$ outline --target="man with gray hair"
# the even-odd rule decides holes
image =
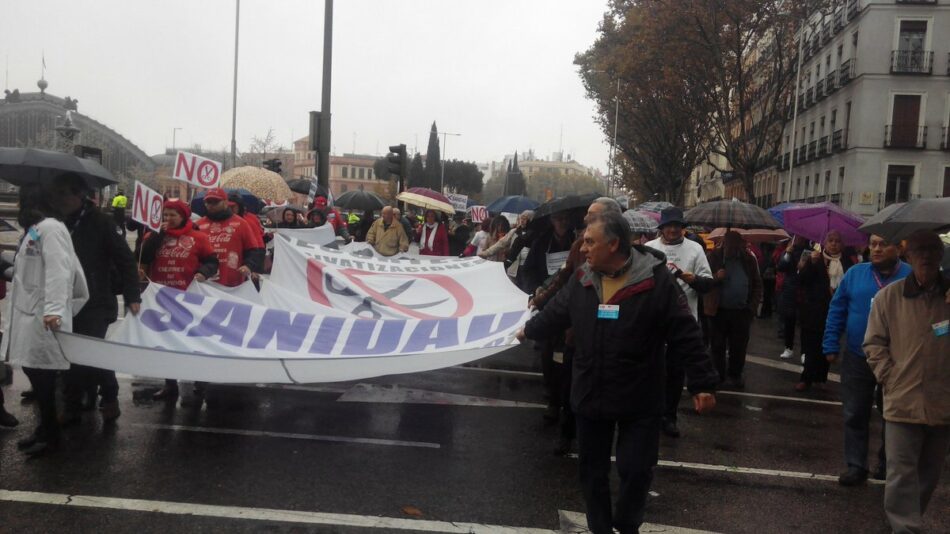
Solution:
[[[702,342],[702,335],[684,294],[666,266],[663,254],[643,246],[631,246],[629,225],[619,213],[611,211],[588,217],[581,252],[587,260],[541,312],[528,321],[518,338],[542,339],[572,327],[575,351],[572,363],[571,403],[576,419],[581,483],[587,507],[587,523],[592,533],[637,532],[644,519],[644,509],[657,459],[664,399],[664,370],[668,359],[684,365],[688,388],[693,395],[696,412],[705,413],[715,406],[714,392],[719,378]],[[616,439],[616,462],[620,477],[620,493],[612,511],[609,476],[615,432]]]

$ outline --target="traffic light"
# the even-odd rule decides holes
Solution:
[[[278,157],[273,159],[263,161],[263,164],[266,169],[279,174],[282,172],[282,162]]]
[[[387,169],[390,175],[398,176],[398,191],[401,192],[404,190],[404,182],[408,172],[408,161],[405,143],[388,147],[391,153],[387,155]]]

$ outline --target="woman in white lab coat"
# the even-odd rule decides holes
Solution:
[[[28,185],[20,188],[20,211],[17,219],[24,232],[14,262],[10,322],[7,335],[3,337],[4,350],[8,350],[12,361],[22,366],[31,383],[40,413],[40,424],[30,437],[19,442],[18,447],[28,455],[37,455],[54,449],[58,446],[59,429],[55,400],[56,372],[70,368],[53,334],[53,330],[72,331],[72,318],[88,300],[88,290],[83,272],[75,253],[69,232],[62,222],[52,217],[54,211],[49,203],[49,194],[39,185]]]

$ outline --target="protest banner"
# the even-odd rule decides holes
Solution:
[[[187,152],[179,151],[177,154],[172,178],[178,180],[183,181],[195,187],[208,188],[212,188],[219,187],[219,183],[222,170],[222,163]]]
[[[133,197],[131,219],[144,225],[153,231],[159,231],[163,219],[163,209],[164,201],[163,196],[140,182],[136,180]]]
[[[464,212],[467,208],[468,196],[466,195],[451,193],[446,193],[445,195],[449,200],[455,210]]]
[[[470,217],[473,223],[478,224],[488,219],[489,217],[489,213],[486,206],[472,206],[469,211],[470,211]]]

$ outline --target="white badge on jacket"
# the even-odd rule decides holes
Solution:
[[[600,319],[605,319],[614,320],[619,319],[619,305],[600,304],[598,307],[597,318]]]

